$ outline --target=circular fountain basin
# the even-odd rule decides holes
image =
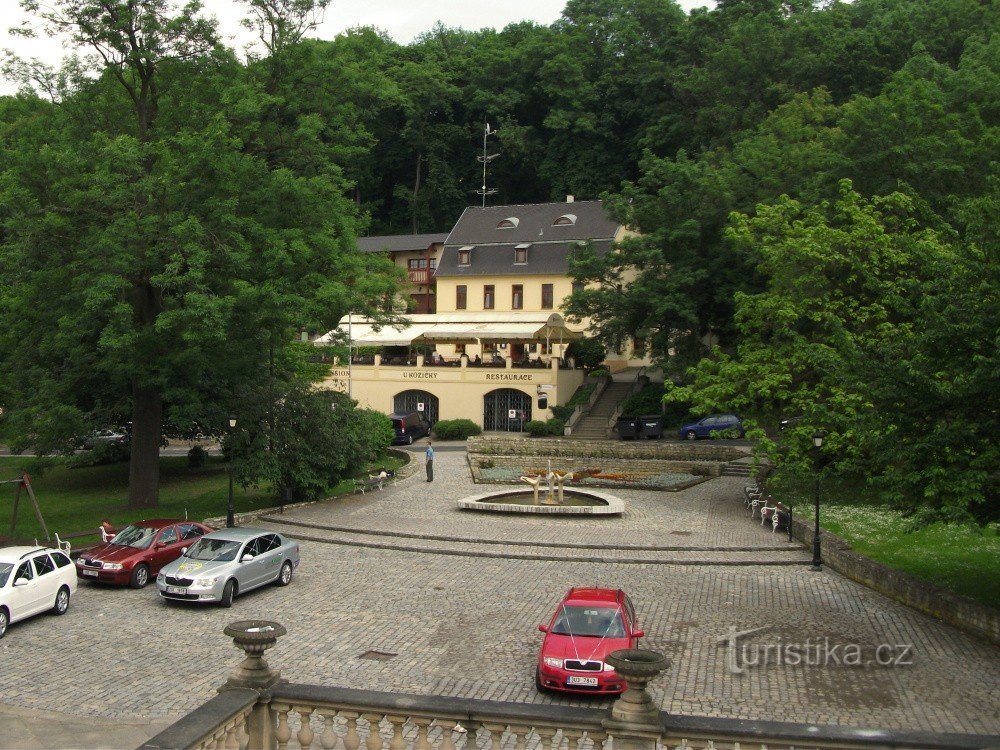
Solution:
[[[539,492],[539,504],[535,506],[533,490],[502,490],[486,492],[465,498],[459,502],[459,509],[503,513],[522,513],[552,515],[619,515],[624,512],[624,501],[617,497],[603,492],[573,488],[564,490],[564,505],[545,504],[546,491]]]

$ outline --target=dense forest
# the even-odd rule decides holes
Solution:
[[[10,59],[5,71],[26,81],[25,93],[0,100],[2,261],[0,390],[9,429],[43,447],[55,447],[92,415],[130,408],[138,422],[204,418],[227,394],[255,392],[261,378],[295,370],[288,332],[325,330],[348,309],[377,314],[397,281],[390,269],[350,252],[356,235],[447,231],[481,185],[480,154],[485,122],[497,130],[489,180],[497,204],[603,197],[614,214],[642,233],[611,257],[579,253],[573,274],[606,284],[573,297],[567,312],[593,318],[598,338],[610,348],[632,338],[663,364],[676,388],[667,396],[696,410],[737,409],[761,427],[762,449],[792,473],[809,466],[809,435],[817,424],[828,432],[826,464],[865,477],[887,499],[959,517],[995,518],[998,456],[998,157],[1000,141],[1000,48],[997,3],[973,0],[724,0],[687,14],[671,0],[570,0],[557,23],[475,31],[435,27],[407,46],[364,28],[327,40],[308,39],[310,11],[326,2],[242,0],[265,48],[248,60],[223,47],[193,5],[180,10],[165,0],[134,3],[59,0],[39,18],[99,54],[96,79],[79,59],[56,71]],[[777,440],[764,434],[783,416],[801,417],[801,427]]]

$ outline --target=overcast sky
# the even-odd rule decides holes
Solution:
[[[313,36],[330,40],[344,30],[358,26],[374,26],[385,31],[397,42],[408,43],[440,21],[449,27],[459,27],[471,30],[487,27],[502,28],[512,22],[531,20],[544,25],[552,24],[560,15],[566,0],[353,0],[332,0],[323,23]],[[22,57],[37,57],[56,65],[65,53],[59,41],[46,38],[28,40],[8,35],[8,28],[16,25],[24,18],[17,0],[0,0],[0,49],[9,50]],[[241,50],[254,38],[239,25],[244,9],[236,0],[202,0],[206,11],[218,19],[221,32],[229,46]],[[714,4],[711,0],[680,0],[680,5],[686,9]],[[0,78],[0,94],[14,93],[14,85]],[[42,0],[44,6],[52,0]]]

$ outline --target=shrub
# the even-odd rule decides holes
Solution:
[[[607,377],[611,374],[606,368],[598,368],[588,373],[589,377],[596,379]]]
[[[469,419],[456,419],[452,420],[441,420],[434,424],[432,431],[435,438],[441,440],[466,440],[468,437],[481,434],[482,430],[479,426]]]
[[[538,420],[532,420],[527,422],[524,426],[525,431],[529,433],[533,437],[541,437],[549,435],[548,423]]]
[[[206,462],[208,454],[206,450],[201,446],[195,445],[187,453],[189,468],[199,468],[204,466]]]
[[[561,437],[564,436],[565,420],[558,418],[552,418],[545,423],[549,435]]]

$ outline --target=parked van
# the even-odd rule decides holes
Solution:
[[[411,444],[418,438],[426,436],[430,433],[430,426],[417,411],[407,413],[394,413],[389,415],[395,431],[394,445]]]

